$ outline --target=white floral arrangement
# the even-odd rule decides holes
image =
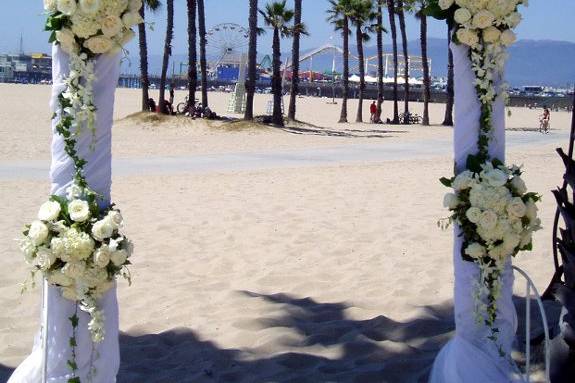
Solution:
[[[503,81],[503,72],[508,55],[506,49],[517,40],[513,30],[520,22],[522,18],[518,10],[519,5],[527,6],[528,0],[431,0],[425,11],[427,15],[447,21],[453,31],[453,43],[469,46],[469,57],[475,77],[475,86],[477,97],[481,104],[477,145],[477,153],[468,157],[465,170],[453,177],[440,179],[445,186],[453,188],[453,192],[445,195],[444,204],[452,213],[447,220],[440,221],[440,226],[445,227],[455,221],[460,227],[463,239],[461,255],[464,260],[476,263],[481,271],[474,290],[475,310],[478,323],[488,326],[491,331],[489,338],[497,344],[498,329],[495,324],[497,317],[497,300],[500,296],[502,283],[501,276],[506,263],[520,251],[532,249],[532,234],[541,227],[536,205],[541,197],[536,193],[528,192],[521,175],[521,168],[517,166],[506,167],[500,160],[489,155],[489,148],[493,127],[493,104],[498,97],[507,98],[506,85]],[[499,347],[500,354],[504,356],[503,350]]]
[[[98,309],[97,300],[114,285],[116,276],[121,275],[129,279],[128,265],[133,246],[121,232],[123,221],[120,211],[111,206],[102,210],[98,205],[96,195],[76,185],[68,188],[66,197],[53,196],[39,208],[37,219],[25,227],[24,237],[19,242],[26,261],[31,267],[33,273],[40,272],[51,285],[60,287],[64,298],[73,301],[78,301],[82,309],[91,315],[89,327],[93,342],[101,342],[104,338],[103,313]]]
[[[114,284],[117,277],[122,276],[130,280],[128,267],[133,245],[122,233],[123,217],[113,204],[106,205],[103,198],[91,189],[83,172],[87,161],[78,155],[77,140],[88,129],[95,133],[96,108],[94,100],[95,60],[103,54],[117,54],[134,35],[131,28],[143,21],[139,13],[143,0],[44,0],[44,7],[47,13],[46,31],[51,31],[50,42],[59,45],[68,55],[70,71],[64,80],[65,88],[58,97],[58,107],[52,118],[59,118],[54,130],[63,138],[65,152],[73,162],[75,171],[71,185],[66,191],[66,196],[52,196],[40,208],[37,219],[26,227],[20,240],[20,248],[32,270],[32,274],[41,273],[49,284],[60,288],[63,297],[76,303],[76,313],[69,318],[74,333],[69,342],[72,352],[68,364],[74,376],[68,379],[68,383],[78,383],[75,347],[78,322],[78,308],[91,316],[88,325],[93,343],[102,342],[105,336],[105,314],[99,306],[99,300]],[[93,141],[91,149],[97,150]]]
[[[453,192],[445,195],[444,204],[452,213],[445,226],[452,222],[457,222],[463,234],[462,258],[479,265],[481,275],[475,289],[475,310],[477,321],[493,327],[497,314],[496,302],[500,295],[501,287],[501,274],[507,261],[523,250],[532,250],[532,234],[541,228],[541,222],[537,215],[538,210],[536,204],[540,199],[539,195],[528,191],[522,176],[521,168],[514,166],[508,169],[498,159],[481,164],[481,170],[477,172],[466,170],[449,179],[442,177],[441,182],[446,186],[453,188]],[[495,330],[491,339],[496,341]]]
[[[83,49],[94,55],[119,52],[135,35],[133,27],[143,22],[139,12],[142,5],[142,0],[44,0],[44,8],[48,13],[48,17],[45,30],[52,31],[50,42],[58,42],[65,52],[71,54],[79,54]]]

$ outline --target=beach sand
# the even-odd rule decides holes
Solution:
[[[118,382],[424,382],[439,347],[452,336],[452,232],[439,230],[436,220],[447,215],[441,204],[445,191],[437,179],[452,172],[451,128],[435,125],[431,127],[358,124],[337,124],[339,105],[326,105],[326,99],[298,98],[298,119],[307,123],[287,129],[140,115],[128,117],[139,109],[139,91],[118,89],[116,102],[113,153],[125,168],[113,177],[113,198],[125,215],[127,233],[137,244],[132,266],[133,286],[119,282],[122,364]],[[23,224],[33,218],[49,190],[49,181],[22,171],[0,177],[0,334],[0,381],[4,381],[29,352],[39,324],[40,290],[20,294],[21,283],[26,277],[26,268],[15,241]],[[536,234],[534,252],[520,254],[515,263],[530,274],[540,291],[545,289],[553,272],[551,233],[555,204],[550,191],[562,181],[563,166],[553,149],[566,146],[571,116],[564,112],[552,113],[552,132],[546,137],[535,131],[540,111],[514,108],[508,120],[508,161],[525,165],[527,186],[545,196],[539,210],[545,228]],[[0,169],[16,165],[26,170],[49,160],[49,87],[0,85],[4,102],[0,105]],[[230,94],[210,93],[210,101],[217,114],[224,114]],[[444,105],[431,104],[431,123],[440,124]],[[269,95],[256,96],[256,114],[263,114]],[[349,120],[355,120],[356,100],[349,101]],[[178,168],[178,162],[193,158],[193,164]],[[384,103],[384,116],[390,115],[391,102]],[[158,166],[148,171],[143,161],[151,161]],[[194,164],[210,160],[210,165],[196,169]],[[412,103],[413,110],[421,113],[421,104]],[[322,153],[322,161],[313,158],[314,151]],[[521,295],[523,283],[518,283],[517,292]],[[235,166],[249,160],[249,167]]]

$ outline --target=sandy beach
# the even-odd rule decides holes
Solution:
[[[282,129],[236,122],[212,122],[139,114],[140,91],[119,88],[116,99],[113,152],[114,158],[113,198],[123,210],[129,235],[137,245],[132,268],[133,286],[119,282],[122,364],[118,382],[245,382],[425,382],[434,357],[453,332],[452,303],[452,232],[439,230],[436,220],[447,215],[441,204],[446,189],[437,180],[452,173],[452,128],[440,126],[445,105],[430,105],[432,127],[364,124],[337,124],[340,105],[327,104],[328,99],[306,97],[298,98],[298,125]],[[31,219],[49,192],[50,124],[49,86],[21,86],[0,84],[0,140],[0,295],[0,382],[4,381],[29,352],[39,323],[40,289],[20,294],[21,284],[26,278],[26,267],[15,242],[23,224]],[[554,148],[567,146],[571,115],[565,112],[552,112],[552,131],[547,136],[537,132],[539,110],[512,108],[507,118],[508,162],[524,164],[528,187],[544,196],[539,212],[545,229],[536,233],[534,252],[520,254],[515,263],[529,273],[540,291],[545,289],[554,270],[550,243],[555,203],[550,191],[562,182],[563,166]],[[230,93],[209,93],[214,112],[235,117],[226,112]],[[264,114],[269,95],[257,95],[255,114]],[[349,101],[348,119],[355,120],[357,100]],[[384,102],[384,117],[391,116],[392,103]],[[412,110],[421,114],[422,104],[412,103]],[[368,120],[369,101],[364,103],[364,119]],[[186,94],[177,91],[176,100],[181,102]],[[521,282],[516,294],[523,294]]]

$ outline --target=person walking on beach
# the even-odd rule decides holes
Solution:
[[[540,119],[540,127],[539,131],[545,133],[549,133],[549,132],[550,112],[546,105],[544,108],[543,113]]]
[[[377,102],[373,101],[370,106],[370,122],[372,123],[376,123],[377,115],[377,108],[376,103]]]

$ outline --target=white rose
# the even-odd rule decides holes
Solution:
[[[55,0],[44,0],[44,9],[49,12],[55,12],[57,9],[57,1]]]
[[[517,193],[521,195],[527,192],[527,188],[525,183],[520,176],[514,176],[511,181],[511,185],[515,190]]]
[[[453,5],[454,1],[455,0],[439,0],[438,4],[442,10],[445,10],[449,8]]]
[[[100,20],[101,28],[103,34],[107,37],[113,37],[122,31],[123,25],[122,20],[118,16],[112,15],[108,15]]]
[[[83,188],[82,188],[76,184],[73,184],[67,188],[66,191],[66,196],[69,201],[76,199],[78,199],[82,197],[84,192]],[[70,31],[71,36],[72,34],[72,38],[74,38],[74,36],[72,32]]]
[[[108,264],[110,260],[110,255],[111,255],[109,247],[106,245],[102,245],[101,247],[97,249],[94,253],[93,260],[94,258],[94,264],[101,268],[105,268]]]
[[[95,54],[100,54],[107,53],[113,46],[113,41],[105,36],[94,36],[84,42],[84,47],[88,49]]]
[[[488,43],[493,43],[499,40],[501,33],[499,29],[493,26],[490,26],[483,31],[483,36],[484,40]]]
[[[63,239],[58,237],[53,237],[50,243],[50,247],[52,251],[57,258],[60,258],[65,257],[66,252],[65,243]]]
[[[95,223],[92,228],[92,235],[96,240],[101,241],[110,237],[111,237],[115,229],[113,224],[110,218],[106,217],[105,218]]]
[[[69,262],[62,268],[62,272],[67,276],[73,279],[77,279],[80,278],[83,274],[86,268],[86,266],[84,262]]]
[[[100,8],[100,0],[79,0],[79,6],[82,12],[89,15],[95,14]]]
[[[472,16],[470,12],[467,8],[460,8],[456,10],[454,15],[455,21],[459,24],[463,25],[464,24],[470,20]]]
[[[75,301],[78,300],[76,289],[72,286],[73,287],[65,287],[61,288],[62,294],[62,296],[66,299],[71,301]]]
[[[515,28],[521,22],[522,18],[521,14],[517,12],[514,12],[505,17],[505,20],[507,24],[510,28]]]
[[[83,222],[87,220],[90,216],[90,212],[89,205],[86,201],[80,200],[74,200],[68,203],[68,211],[71,219],[76,222]]]
[[[523,248],[528,245],[532,242],[532,231],[530,230],[525,230],[521,235],[521,239],[519,245],[520,248]]]
[[[126,261],[128,257],[127,251],[123,249],[115,251],[111,255],[111,260],[113,264],[117,267],[119,267],[123,265]]]
[[[107,217],[109,218],[110,222],[114,228],[115,229],[116,229],[120,228],[123,222],[123,218],[121,214],[118,210],[112,210],[108,212]]]
[[[130,0],[129,5],[129,10],[132,12],[139,12],[142,6],[142,0]]]
[[[516,197],[511,200],[511,201],[507,206],[507,212],[512,216],[520,218],[524,216],[525,215],[527,210],[526,206],[520,197]]]
[[[478,243],[475,242],[468,245],[465,250],[465,254],[471,257],[471,258],[478,259],[486,255],[486,251],[485,247]]]
[[[76,0],[57,0],[57,10],[65,15],[70,16],[72,15],[76,12],[77,6]]]
[[[486,10],[480,10],[480,11],[476,13],[473,17],[473,19],[472,23],[474,27],[480,29],[484,29],[492,25],[495,20],[495,16],[490,11]]]
[[[96,21],[93,16],[91,16],[81,13],[76,13],[72,18],[72,24],[71,29],[75,35],[79,37],[84,39],[88,38],[97,34],[100,28],[99,24]]]
[[[33,241],[28,237],[26,237],[21,240],[20,239],[19,246],[21,251],[24,255],[26,262],[31,265],[34,261],[34,257],[36,252],[36,246]]]
[[[50,284],[57,285],[65,287],[70,286],[72,285],[74,281],[69,277],[65,275],[60,271],[55,271],[48,274],[48,281]]]
[[[82,278],[84,283],[90,288],[94,288],[103,283],[107,281],[108,276],[106,270],[100,269],[90,268],[92,269],[87,269],[84,273]]]
[[[537,213],[538,209],[535,203],[530,199],[529,199],[526,204],[526,211],[525,215],[531,222],[535,220],[537,217]]]
[[[44,271],[48,270],[56,260],[56,256],[48,248],[44,247],[39,247],[36,254],[36,258],[35,263],[37,267]]]
[[[480,209],[476,207],[470,207],[466,212],[466,216],[469,221],[473,223],[477,224],[481,218],[481,215],[482,213]]]
[[[479,38],[476,32],[472,30],[464,28],[461,28],[457,30],[456,35],[459,42],[468,46],[473,47],[477,45],[479,41]]]
[[[451,209],[455,209],[457,206],[459,202],[458,198],[455,194],[451,193],[447,193],[444,197],[443,204],[444,207]]]
[[[503,32],[502,33],[500,38],[502,43],[507,46],[509,46],[513,44],[516,40],[516,36],[514,32],[508,29]]]
[[[498,261],[502,261],[511,253],[502,245],[497,245],[499,246],[495,246],[489,250],[489,256],[494,259]]]
[[[520,240],[522,238],[516,234],[512,233],[509,233],[505,234],[504,239],[503,246],[508,253],[513,253],[516,247],[520,244]]]
[[[478,223],[482,228],[486,230],[490,230],[494,229],[497,224],[497,216],[494,212],[490,210],[485,210],[481,215]]]
[[[125,27],[129,29],[130,28],[143,22],[144,22],[143,18],[141,16],[138,12],[127,12],[129,13],[125,13],[122,17],[122,21]]]
[[[55,32],[56,41],[60,44],[62,48],[66,53],[71,54],[77,52],[78,46],[76,42],[74,33],[70,29],[66,28],[62,28],[61,30]]]
[[[494,187],[500,187],[506,184],[508,180],[508,177],[506,173],[498,169],[493,169],[485,172],[483,172],[482,177],[488,184]]]
[[[453,188],[457,191],[464,190],[469,188],[473,185],[474,181],[472,172],[468,170],[462,172],[456,176],[453,182]]]
[[[49,230],[47,226],[41,221],[36,220],[32,222],[29,229],[28,236],[33,242],[37,246],[42,245],[47,239],[49,234]]]
[[[56,219],[59,215],[61,208],[59,203],[55,201],[48,201],[43,203],[40,208],[38,214],[38,219],[44,221],[51,221]]]

